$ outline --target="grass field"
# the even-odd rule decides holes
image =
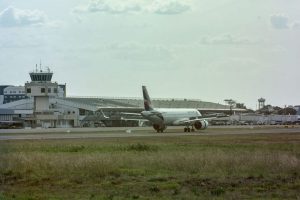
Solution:
[[[12,141],[0,141],[0,199],[138,199],[300,199],[300,134],[291,133],[289,134],[232,135],[206,136],[158,137],[136,138],[113,138],[58,140]]]

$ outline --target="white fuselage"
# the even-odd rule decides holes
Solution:
[[[198,110],[194,109],[179,109],[175,108],[171,109],[166,108],[162,109],[156,109],[149,111],[144,111],[141,113],[143,117],[155,124],[174,125],[181,125],[180,122],[186,120],[190,120],[195,119],[201,117],[201,113]],[[160,114],[155,114],[158,113]]]

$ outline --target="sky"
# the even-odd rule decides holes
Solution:
[[[298,85],[300,72],[300,0],[133,0],[0,0],[0,84],[21,85],[30,80],[28,73],[35,69],[35,65],[41,61],[43,66],[49,67],[54,73],[53,80],[59,83],[67,83],[67,96],[140,97],[142,96],[141,85],[147,85],[151,98],[177,98],[198,99],[223,104],[225,99],[233,99],[255,110],[258,98],[264,97],[267,103],[275,106],[300,105],[300,94]]]

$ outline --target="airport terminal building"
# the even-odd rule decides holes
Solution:
[[[0,85],[0,122],[6,122],[6,126],[15,127],[29,127],[33,128],[38,127],[46,128],[73,127],[86,127],[109,126],[143,126],[145,122],[140,116],[133,116],[126,113],[139,113],[144,110],[142,98],[118,98],[96,97],[67,97],[66,92],[66,84],[59,84],[52,81],[53,73],[49,69],[45,71],[39,69],[29,73],[31,79],[30,82],[26,82],[24,86]],[[196,108],[203,112],[226,112],[230,110],[229,106],[197,100],[181,99],[153,99],[154,106],[158,108]]]

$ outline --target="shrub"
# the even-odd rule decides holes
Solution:
[[[157,147],[155,146],[153,146],[145,144],[138,143],[136,144],[132,144],[127,147],[126,148],[127,151],[157,151]]]

